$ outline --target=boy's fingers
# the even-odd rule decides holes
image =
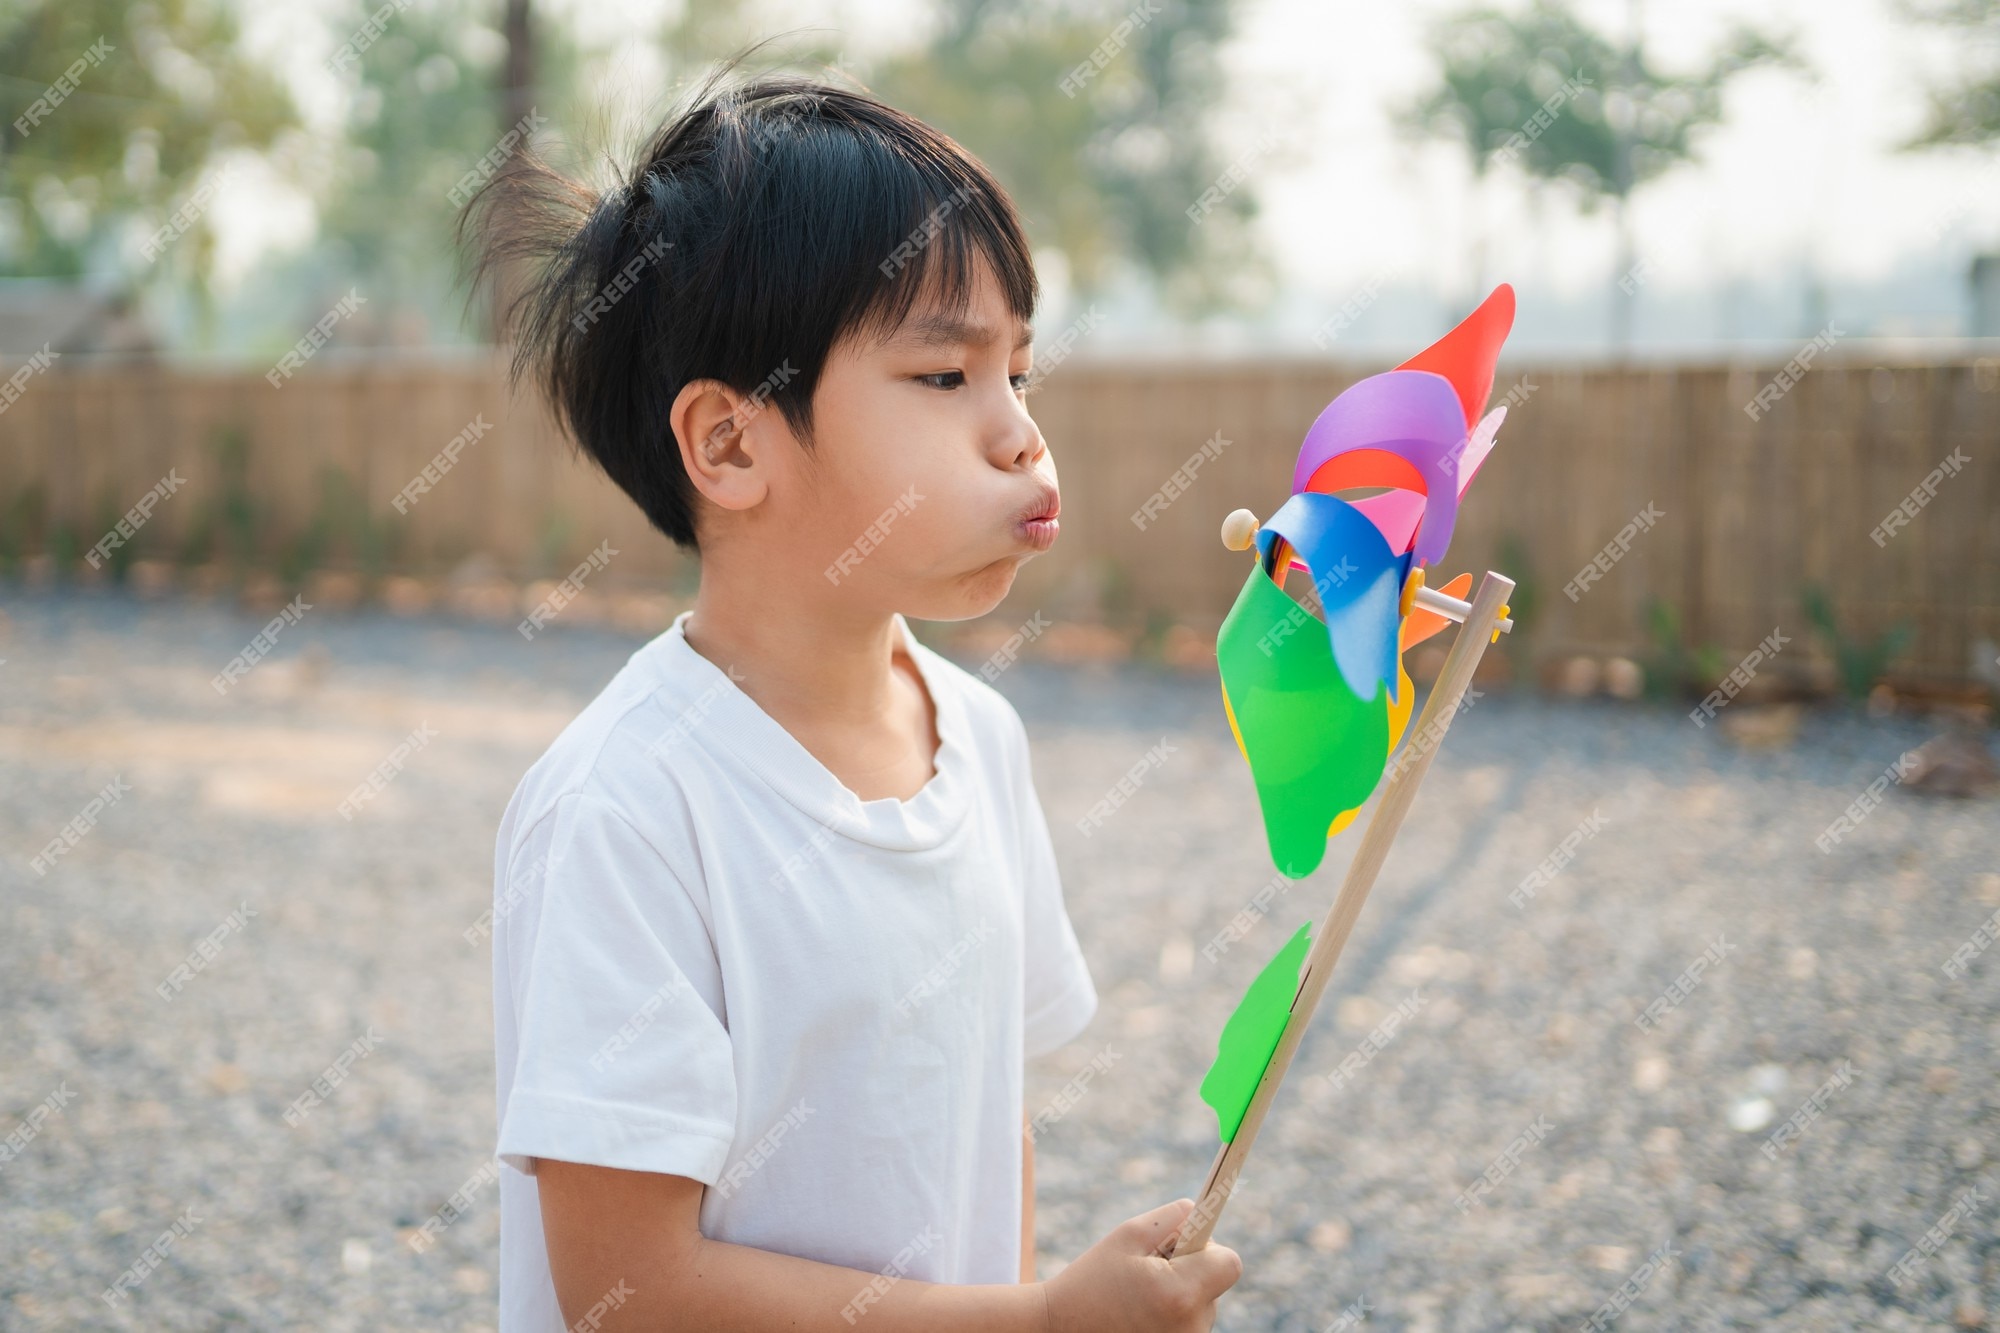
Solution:
[[[1129,1219],[1120,1229],[1128,1229],[1150,1247],[1156,1248],[1168,1234],[1176,1231],[1195,1206],[1191,1199],[1182,1198]]]
[[[1230,1248],[1212,1242],[1202,1249],[1169,1261],[1173,1270],[1191,1282],[1203,1303],[1212,1302],[1237,1282],[1244,1267],[1239,1255]]]

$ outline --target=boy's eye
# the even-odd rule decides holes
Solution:
[[[951,390],[963,386],[966,381],[964,372],[956,370],[916,375],[916,381],[929,387],[941,390]],[[1034,381],[1034,376],[1032,370],[1009,376],[1009,383],[1012,390],[1018,393],[1030,393],[1039,387]]]

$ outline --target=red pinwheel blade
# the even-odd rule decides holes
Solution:
[[[1475,311],[1430,347],[1400,365],[1397,369],[1430,371],[1448,379],[1459,397],[1468,431],[1480,418],[1491,393],[1498,353],[1510,330],[1515,316],[1515,296],[1510,284],[1500,284]]]

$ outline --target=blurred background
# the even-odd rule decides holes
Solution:
[[[1058,449],[1076,520],[1058,551],[1031,566],[1008,612],[1050,605],[1066,625],[1044,650],[1149,654],[1199,663],[1237,584],[1207,542],[1216,517],[1278,479],[1310,416],[1343,385],[1426,344],[1503,279],[1522,294],[1500,387],[1515,416],[1459,548],[1466,567],[1505,559],[1536,605],[1504,659],[1517,675],[1599,685],[1612,658],[1648,666],[1621,689],[1690,690],[1819,596],[1821,635],[1776,673],[1802,687],[1978,690],[2000,678],[1990,430],[2000,328],[2000,17],[1985,3],[1729,4],[1331,7],[1262,0],[1159,0],[1135,7],[941,0],[823,6],[456,0],[267,6],[104,3],[11,6],[0,61],[13,129],[0,153],[0,347],[11,369],[0,429],[0,567],[11,579],[235,590],[259,604],[451,606],[503,616],[608,538],[620,553],[573,614],[659,626],[698,576],[602,479],[568,461],[536,403],[507,393],[488,309],[466,297],[451,236],[458,203],[522,143],[598,178],[717,60],[758,46],[752,64],[860,83],[942,125],[991,163],[1024,209],[1044,280],[1038,414]],[[1870,531],[1963,442],[1977,461],[1889,546],[1822,535]],[[1650,502],[1671,518],[1586,599],[1549,598]],[[1132,515],[1203,446],[1203,503]],[[451,483],[390,504],[449,442]],[[91,556],[122,515],[165,482],[143,525]],[[1866,681],[1828,673],[1849,648],[1871,658]]]
[[[1339,390],[1420,350],[1506,280],[1520,305],[1493,394],[1510,412],[1439,574],[1497,568],[1517,579],[1516,631],[1492,649],[1301,1058],[1301,1092],[1223,1228],[1251,1265],[1225,1328],[1548,1328],[1604,1316],[1632,1327],[1982,1327],[2000,1300],[2000,1235],[1965,1195],[1993,1179],[2000,861],[1991,725],[2000,667],[2000,12],[1993,0],[1326,4],[1310,0],[324,0],[0,0],[0,836],[0,997],[0,1327],[487,1327],[492,1321],[491,1059],[484,934],[493,829],[516,778],[630,652],[689,603],[700,571],[572,453],[532,394],[510,391],[490,309],[466,295],[451,237],[459,202],[522,144],[598,179],[724,58],[861,85],[943,127],[990,164],[1024,213],[1044,285],[1033,409],[1058,458],[1069,525],[989,618],[917,630],[1010,695],[1028,720],[1072,908],[1106,1003],[1094,1030],[1035,1074],[1035,1097],[1069,1106],[1042,1146],[1044,1274],[1126,1215],[1197,1187],[1213,1129],[1191,1093],[1229,1003],[1298,919],[1323,911],[1351,848],[1274,901],[1248,778],[1215,702],[1214,636],[1245,570],[1215,539],[1226,511],[1277,507],[1303,430]],[[1545,1113],[1557,1126],[1470,1216],[1451,1199]],[[1182,747],[1102,829],[1077,821],[1164,736]],[[282,1112],[367,1032],[386,1035],[305,1124]],[[1324,1077],[1418,989],[1430,997],[1349,1086]],[[1760,1152],[1776,1128],[1815,1105],[1797,1148]]]

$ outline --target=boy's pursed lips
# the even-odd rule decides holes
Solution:
[[[1044,484],[1038,488],[1037,499],[1018,513],[1015,523],[1015,531],[1022,541],[1039,552],[1046,551],[1052,547],[1059,533],[1060,496],[1055,486]]]

